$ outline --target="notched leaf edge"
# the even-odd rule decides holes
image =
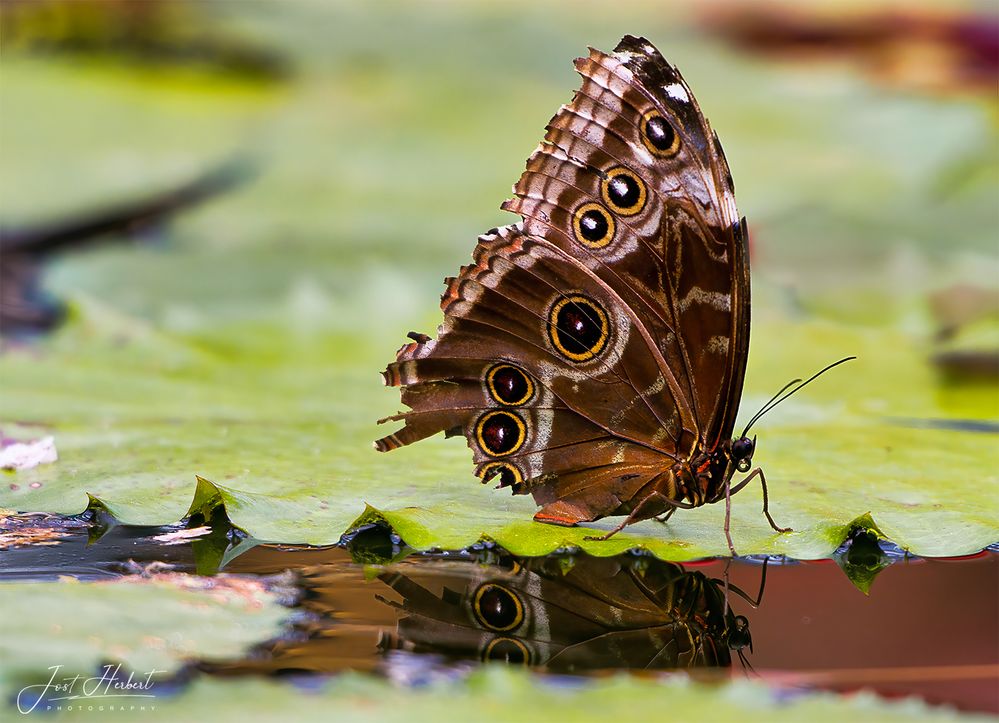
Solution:
[[[514,526],[510,529],[482,532],[473,538],[446,545],[450,549],[499,546],[514,554],[529,556],[547,555],[566,550],[581,550],[591,555],[606,556],[628,552],[652,555],[664,561],[680,562],[722,555],[707,552],[688,540],[658,540],[646,538],[631,540],[625,535],[613,539],[616,544],[583,540],[588,531],[582,527],[578,539],[571,534],[553,535],[539,542],[525,526]],[[424,525],[401,514],[405,510],[385,510],[364,502],[364,510],[341,532],[331,531],[330,541],[316,544],[345,544],[363,528],[375,525],[386,529],[408,547],[419,552],[444,548],[435,542],[434,533]],[[260,543],[290,544],[287,540],[257,538],[251,525],[241,524],[238,500],[251,494],[237,489],[221,486],[196,474],[196,484],[187,513],[188,518],[198,516],[207,522],[219,514],[224,515],[234,527]],[[854,537],[862,533],[876,541],[880,546],[908,553],[908,549],[898,544],[884,533],[869,511],[839,528],[827,552],[811,559],[836,559],[837,551],[843,552]],[[87,513],[100,525],[111,526],[118,524],[113,511],[100,498],[88,493]],[[749,549],[744,554],[773,554],[773,551]],[[283,504],[281,497],[272,497],[275,506]],[[539,524],[525,520],[524,525],[531,526]],[[259,498],[267,495],[252,494]]]

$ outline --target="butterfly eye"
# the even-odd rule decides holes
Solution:
[[[577,209],[573,216],[573,228],[576,239],[582,244],[590,248],[602,248],[608,245],[614,237],[615,229],[615,223],[609,212],[602,205],[595,203],[588,203]]]
[[[604,201],[616,213],[626,216],[634,215],[640,212],[644,207],[647,197],[645,184],[635,174],[625,168],[619,168],[611,171],[607,174],[601,185],[601,193]]]
[[[750,460],[754,452],[755,445],[753,441],[747,437],[741,437],[733,442],[731,448],[731,452],[734,459],[738,462]]]
[[[477,423],[475,428],[477,440],[482,451],[491,456],[501,456],[513,453],[522,446],[526,438],[526,425],[517,415],[506,411],[492,411],[482,416]]]
[[[645,114],[643,123],[641,136],[644,144],[654,155],[661,157],[670,157],[676,154],[679,149],[679,137],[670,122],[657,111],[653,110]]]
[[[749,471],[752,461],[752,457],[755,450],[755,442],[747,437],[743,436],[732,442],[731,449],[731,457],[735,461],[737,469],[741,472],[745,472]]]
[[[508,364],[499,364],[490,368],[486,375],[486,387],[491,398],[502,404],[512,406],[522,405],[531,399],[534,392],[534,385],[531,379],[520,369]]]
[[[478,622],[490,630],[501,632],[509,631],[519,626],[523,621],[524,615],[523,606],[520,600],[512,591],[505,587],[494,583],[487,583],[480,586],[476,591],[473,597],[473,611]]]
[[[531,661],[531,655],[524,643],[514,638],[498,637],[490,641],[483,651],[481,656],[483,661],[501,662],[512,665],[529,665]]]
[[[562,298],[554,304],[548,316],[548,333],[551,344],[562,355],[575,362],[589,361],[603,350],[609,337],[609,324],[607,314],[595,302],[584,296],[576,294]]]
[[[729,629],[729,637],[728,644],[731,649],[736,650],[752,646],[752,640],[750,632],[748,619],[744,616],[739,615],[734,618],[733,625]]]

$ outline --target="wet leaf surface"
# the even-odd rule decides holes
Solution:
[[[5,661],[0,672],[5,695],[10,697],[14,685],[45,683],[39,676],[58,664],[60,675],[99,675],[100,667],[108,663],[121,664],[126,670],[144,673],[156,669],[159,681],[196,658],[223,659],[240,657],[253,645],[278,636],[288,616],[288,610],[277,604],[277,599],[260,580],[235,577],[202,578],[178,573],[156,572],[166,566],[160,565],[144,576],[131,576],[109,581],[96,582],[6,583],[0,586],[0,604],[5,612],[0,621],[0,656]]]
[[[219,710],[218,721],[241,721],[248,714],[317,722],[335,716],[337,721],[438,721],[444,719],[492,721],[572,721],[604,723],[609,719],[656,719],[666,710],[678,719],[760,721],[840,721],[848,718],[872,721],[929,721],[972,720],[976,717],[930,708],[914,700],[889,702],[862,694],[847,698],[824,694],[802,694],[771,689],[753,682],[739,682],[724,686],[701,685],[680,679],[664,681],[612,677],[583,687],[535,681],[522,672],[498,668],[477,672],[461,684],[438,682],[421,689],[401,689],[357,676],[345,676],[318,689],[297,690],[269,682],[204,680],[196,683],[190,692],[174,701],[159,702],[153,720],[169,720],[180,711],[203,709]]]
[[[129,524],[164,524],[223,505],[232,521],[259,539],[328,545],[354,525],[376,516],[391,525],[414,548],[459,548],[486,537],[519,554],[542,554],[571,544],[605,556],[639,545],[666,559],[691,559],[725,552],[721,505],[677,514],[668,525],[641,523],[605,543],[583,539],[595,530],[611,529],[609,520],[575,530],[532,523],[533,501],[482,487],[471,477],[467,451],[459,440],[438,440],[382,456],[371,450],[373,406],[385,402],[367,367],[341,358],[342,337],[319,333],[303,340],[276,326],[251,327],[209,340],[152,331],[124,336],[84,317],[50,342],[27,349],[9,349],[0,362],[5,376],[22,382],[0,392],[4,410],[57,436],[61,461],[8,476],[0,505],[14,509],[81,513],[92,494],[117,518]],[[782,406],[760,423],[757,461],[767,471],[774,517],[796,531],[775,536],[760,513],[760,488],[752,486],[733,499],[733,535],[741,554],[768,553],[811,559],[828,555],[840,545],[855,519],[869,512],[888,539],[920,555],[951,555],[975,552],[999,538],[999,502],[985,491],[996,484],[992,435],[976,431],[912,427],[894,419],[988,419],[989,396],[938,386],[914,342],[901,333],[869,332],[830,322],[758,322],[755,338],[762,341],[752,359],[745,405],[752,410],[782,380],[822,364],[826,349],[859,354],[860,360]],[[792,353],[776,342],[791,335],[807,341]]]
[[[538,525],[532,500],[482,488],[471,475],[470,454],[460,441],[436,439],[386,456],[371,451],[375,420],[397,411],[398,398],[377,376],[410,329],[433,332],[440,280],[467,262],[476,234],[513,218],[497,211],[547,120],[577,82],[568,62],[589,44],[609,48],[625,31],[647,34],[681,67],[725,145],[753,242],[754,328],[743,420],[787,381],[849,354],[861,357],[767,415],[756,429],[776,519],[796,531],[775,537],[760,513],[760,489],[752,486],[734,499],[733,534],[738,552],[825,558],[854,530],[867,530],[920,554],[970,553],[999,539],[997,484],[996,314],[965,314],[953,298],[941,317],[936,291],[966,284],[994,300],[996,127],[992,99],[886,90],[848,67],[768,63],[745,56],[702,34],[695,8],[637,3],[573,13],[558,4],[510,3],[483,6],[259,2],[195,7],[205,22],[167,24],[154,63],[143,45],[89,43],[86,55],[5,53],[0,85],[4,116],[0,129],[0,217],[5,229],[35,227],[156,196],[249,151],[261,173],[252,183],[134,239],[52,259],[42,270],[42,292],[69,303],[66,324],[49,338],[5,339],[0,350],[0,437],[21,442],[53,437],[58,461],[0,475],[0,516],[8,510],[88,513],[93,540],[109,528],[130,579],[97,584],[68,581],[0,584],[0,683],[8,695],[58,664],[93,676],[107,661],[180,673],[177,684],[164,683],[143,720],[371,720],[600,720],[673,717],[695,720],[951,720],[960,716],[910,700],[808,693],[796,685],[739,681],[721,685],[664,679],[532,680],[525,672],[487,668],[466,678],[436,677],[434,665],[402,661],[389,681],[348,674],[332,680],[185,678],[189,660],[239,660],[247,649],[282,632],[288,614],[275,593],[239,578],[198,578],[172,573],[174,563],[207,575],[247,558],[264,541],[330,543],[362,522],[386,522],[412,547],[456,548],[485,537],[523,555],[576,545],[603,557],[638,545],[672,561],[726,552],[719,507],[677,514],[666,527],[646,522],[603,544],[582,539],[594,531]],[[0,517],[0,554],[38,554],[26,569],[4,569],[9,579],[55,568],[87,580],[119,573],[60,542],[83,522]],[[855,585],[869,592],[881,558],[858,544],[840,558]],[[114,524],[171,524],[188,516],[194,528],[138,531]],[[162,546],[136,560],[141,536],[166,535]],[[404,558],[408,550],[393,542],[366,562]],[[197,46],[200,67],[176,67],[171,59]],[[229,520],[258,539],[232,535]],[[189,44],[191,27],[209,40]]]
[[[440,279],[466,261],[476,233],[505,220],[495,209],[536,143],[544,121],[575,83],[567,62],[587,44],[604,45],[639,27],[682,66],[725,144],[754,243],[754,332],[742,419],[785,382],[849,354],[861,357],[778,408],[760,423],[758,461],[767,471],[775,518],[796,531],[776,537],[759,512],[760,491],[752,486],[734,499],[733,534],[738,552],[827,557],[866,512],[897,545],[929,556],[972,552],[999,539],[995,433],[999,396],[994,379],[955,383],[930,363],[936,329],[924,302],[931,291],[956,280],[992,289],[997,263],[987,229],[994,226],[994,186],[989,173],[958,174],[969,181],[939,190],[956,168],[986,166],[994,156],[995,129],[987,108],[973,99],[879,93],[849,70],[753,64],[635,6],[608,24],[580,14],[567,24],[548,22],[557,10],[404,11],[407,29],[396,31],[396,11],[299,5],[277,19],[250,12],[243,21],[295,50],[298,74],[281,87],[215,77],[149,75],[141,68],[18,57],[6,62],[0,90],[9,109],[0,136],[4,149],[2,215],[18,222],[37,221],[170,187],[247,146],[260,154],[261,178],[164,230],[159,246],[109,248],[61,260],[47,273],[46,286],[73,303],[69,323],[49,340],[6,344],[0,366],[3,425],[29,424],[30,438],[54,435],[59,462],[3,476],[0,507],[79,513],[93,496],[124,522],[160,525],[221,503],[232,520],[257,538],[290,542],[332,543],[366,512],[387,521],[414,547],[461,547],[485,536],[527,555],[575,544],[602,556],[640,545],[667,559],[687,559],[726,551],[718,507],[676,515],[667,527],[645,522],[605,543],[583,540],[593,529],[560,529],[532,523],[533,501],[480,488],[470,474],[469,455],[459,440],[434,440],[381,457],[370,450],[376,419],[396,411],[397,396],[378,385],[378,373],[410,329],[433,330]],[[478,39],[484,21],[503,28],[509,63],[500,68]],[[374,50],[355,41],[374,33],[384,41]],[[216,485],[197,487],[196,475]]]

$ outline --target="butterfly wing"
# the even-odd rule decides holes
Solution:
[[[378,578],[402,597],[395,605],[401,613],[395,646],[423,652],[443,652],[482,659],[516,661],[557,671],[620,668],[667,668],[730,664],[730,659],[711,655],[716,636],[697,625],[697,618],[715,618],[719,610],[698,607],[688,615],[674,610],[672,592],[683,587],[689,576],[680,566],[655,561],[640,573],[619,558],[579,558],[568,568],[562,558],[503,559],[500,565],[485,566],[477,560],[427,566],[399,565],[387,568]],[[649,595],[648,587],[654,586],[656,595]]]
[[[466,436],[483,481],[499,476],[501,486],[512,486],[514,493],[533,491],[543,504],[561,502],[550,514],[551,520],[570,524],[611,514],[675,459],[629,431],[662,428],[656,411],[634,392],[657,382],[662,361],[634,314],[608,285],[567,253],[541,240],[525,236],[517,227],[507,227],[481,237],[471,264],[449,281],[441,302],[445,318],[435,340],[416,334],[414,342],[403,347],[383,374],[386,384],[403,387],[402,400],[411,410],[382,421],[405,421],[404,428],[374,443],[384,452],[442,431]]]
[[[645,41],[627,36],[612,55],[596,51],[575,63],[584,80],[573,101],[559,111],[504,208],[521,214],[524,222],[481,236],[471,265],[450,281],[441,302],[445,318],[435,339],[414,333],[384,374],[385,383],[403,387],[402,399],[412,409],[388,419],[406,422],[404,428],[375,443],[383,452],[439,432],[464,435],[473,451],[479,475],[521,493],[530,491],[544,507],[538,518],[565,524],[623,513],[674,464],[730,434],[741,388],[748,337],[748,265],[725,159],[681,76]]]
[[[688,454],[696,444],[709,449],[731,434],[741,393],[749,342],[749,268],[744,232],[734,201],[734,187],[724,154],[683,77],[645,39],[626,36],[611,55],[594,49],[574,64],[584,80],[579,91],[549,122],[545,138],[532,156],[511,200],[502,207],[524,216],[524,232],[563,248],[612,286],[642,321],[666,360],[664,394],[656,393],[654,404],[675,405],[680,409],[687,434],[661,443],[671,451]]]

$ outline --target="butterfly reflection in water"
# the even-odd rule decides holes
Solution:
[[[618,668],[659,669],[732,666],[732,649],[744,660],[743,648],[752,647],[747,618],[731,612],[722,582],[676,564],[645,557],[624,555],[612,558],[582,557],[519,558],[503,555],[491,566],[471,560],[388,568],[377,577],[402,598],[391,602],[400,612],[396,634],[383,638],[381,649],[505,662],[543,668],[557,673]]]
[[[449,553],[414,555],[396,562],[372,562],[366,552],[355,549],[356,537],[350,545],[350,556],[365,567],[342,563],[343,550],[309,551],[310,555],[333,555],[331,562],[297,568],[292,579],[298,592],[298,612],[291,632],[239,661],[202,661],[199,669],[225,675],[276,673],[286,675],[362,670],[385,673],[395,680],[419,682],[466,661],[495,661],[565,673],[623,669],[730,668],[736,655],[749,668],[746,652],[752,650],[748,619],[734,612],[729,603],[759,606],[765,584],[765,564],[755,599],[724,579],[648,556],[624,554],[608,558],[582,555],[521,558],[496,549],[461,555]],[[269,557],[265,547],[259,547],[259,559],[283,570],[287,560]],[[254,565],[252,551],[242,564]]]
[[[380,421],[405,421],[405,427],[375,442],[376,450],[388,451],[441,432],[466,437],[482,482],[494,479],[517,494],[531,493],[540,506],[537,520],[566,526],[623,514],[625,518],[605,539],[632,522],[653,518],[664,521],[678,509],[726,501],[725,531],[730,551],[735,552],[729,529],[730,497],[758,476],[763,489],[763,511],[774,531],[785,532],[769,515],[766,480],[760,468],[750,471],[756,441],[744,432],[733,438],[749,348],[750,278],[745,220],[737,215],[732,178],[722,148],[683,78],[647,40],[626,35],[612,54],[594,50],[574,63],[583,80],[580,90],[549,122],[545,136],[503,208],[520,214],[522,221],[481,235],[471,263],[447,282],[441,305],[445,316],[436,338],[414,332],[382,375],[387,385],[402,387],[402,400],[411,410]],[[760,414],[803,386],[798,379],[770,401]],[[733,485],[735,471],[750,474]]]

